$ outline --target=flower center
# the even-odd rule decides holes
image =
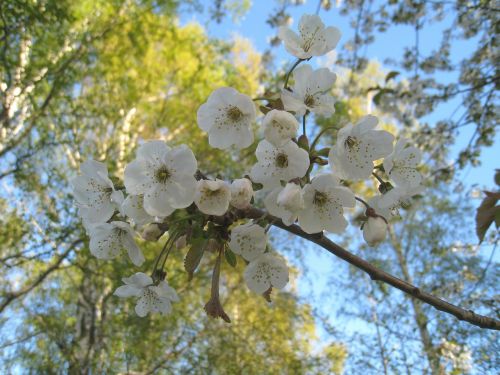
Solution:
[[[320,191],[316,191],[313,199],[313,203],[318,206],[322,206],[326,204],[328,201],[328,195],[325,193]]]
[[[304,102],[307,107],[311,107],[314,106],[315,102],[314,96],[309,94],[310,95],[306,95]]]
[[[155,177],[157,181],[161,183],[165,183],[170,177],[171,175],[169,170],[164,166],[163,166],[155,172]]]
[[[275,162],[277,167],[282,168],[286,168],[288,165],[288,157],[287,155],[283,153],[279,153],[276,157]]]
[[[214,198],[221,194],[221,189],[213,190],[207,188],[205,189],[204,190],[204,195],[209,198]]]
[[[239,108],[235,106],[230,106],[227,111],[227,115],[231,121],[235,122],[240,120],[243,116],[243,114]]]
[[[359,141],[354,137],[348,136],[344,143],[345,147],[351,149],[359,144]]]

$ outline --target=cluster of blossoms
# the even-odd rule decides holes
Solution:
[[[417,169],[422,153],[403,139],[396,141],[390,132],[377,129],[378,119],[370,114],[340,129],[333,147],[315,150],[322,131],[310,145],[306,135],[306,115],[330,116],[334,111],[334,99],[330,93],[337,76],[327,68],[316,69],[302,62],[331,51],[340,39],[340,32],[334,27],[325,27],[318,16],[304,15],[299,23],[299,35],[287,28],[280,29],[279,35],[288,51],[298,59],[288,74],[279,100],[269,100],[267,105],[262,107],[261,132],[263,139],[258,143],[255,154],[257,161],[246,176],[230,182],[205,176],[198,168],[198,163],[192,151],[185,144],[171,148],[162,140],[146,141],[138,148],[135,159],[125,167],[123,179],[124,190],[115,188],[104,164],[91,160],[81,164],[81,174],[72,181],[75,199],[90,239],[90,252],[99,259],[114,259],[125,249],[134,265],[141,266],[145,259],[134,238],[139,232],[144,240],[157,241],[164,233],[168,233],[164,248],[156,257],[151,276],[139,272],[123,280],[125,284],[114,292],[119,297],[139,297],[136,310],[139,317],[151,312],[169,313],[178,296],[165,280],[165,265],[172,248],[189,248],[185,261],[186,270],[192,277],[204,253],[217,253],[213,274],[211,300],[204,306],[208,314],[229,321],[219,301],[219,275],[222,256],[234,267],[237,254],[245,260],[244,279],[249,289],[269,299],[272,288],[284,288],[290,278],[286,262],[269,248],[267,230],[279,219],[284,226],[298,225],[307,234],[327,232],[342,234],[348,225],[343,209],[356,207],[356,199],[365,205],[363,236],[368,245],[374,246],[385,239],[388,223],[399,207],[421,191],[422,177]],[[199,127],[208,134],[208,142],[212,147],[225,150],[246,148],[254,143],[253,125],[257,118],[254,100],[232,88],[223,87],[215,90],[199,108],[197,118]],[[374,178],[378,180],[380,193],[366,202],[350,190],[349,183]],[[266,214],[254,207],[261,204],[267,209]],[[394,184],[382,179],[387,176]],[[294,83],[288,86],[290,76]],[[301,135],[299,118],[303,126]]]

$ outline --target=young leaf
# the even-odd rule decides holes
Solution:
[[[226,248],[224,253],[227,263],[233,267],[235,267],[237,263],[237,259],[234,253],[228,248]]]
[[[184,267],[188,275],[189,280],[192,280],[193,275],[199,264],[202,258],[204,251],[206,240],[204,239],[193,239],[191,245],[190,249],[188,251],[184,260]]]

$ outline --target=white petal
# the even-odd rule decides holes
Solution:
[[[167,153],[165,157],[165,163],[172,174],[180,173],[183,175],[195,175],[197,168],[197,162],[195,156],[190,148],[183,144],[179,146],[174,148]]]
[[[180,300],[178,295],[174,288],[168,285],[167,281],[162,280],[159,284],[157,289],[157,293],[158,293],[160,297],[168,298],[169,300],[173,302],[177,302]]]
[[[167,216],[171,214],[175,209],[170,204],[170,197],[169,192],[166,185],[157,183],[148,188],[150,189],[145,192],[144,199],[144,208],[147,213],[152,216]]]
[[[218,180],[214,181],[204,180],[197,181],[196,191],[194,201],[200,211],[208,215],[222,216],[228,210],[231,197],[230,187],[224,181]]]
[[[261,267],[261,263],[257,261],[249,263],[246,268],[244,272],[244,278],[248,288],[256,293],[261,294],[265,292],[271,285],[268,275],[263,274],[259,269]]]
[[[124,298],[135,296],[139,296],[141,294],[142,290],[142,289],[132,285],[124,285],[119,287],[115,290],[114,295],[119,297]]]
[[[139,147],[137,151],[137,158],[151,164],[156,164],[161,163],[165,158],[170,149],[164,141],[160,140],[151,140],[146,142]]]
[[[229,246],[233,252],[240,255],[248,261],[251,261],[259,256],[265,251],[267,244],[267,235],[264,229],[260,226],[255,224],[249,223],[235,227],[231,231],[231,239],[229,243]]]
[[[124,174],[124,184],[128,193],[133,195],[137,195],[145,193],[145,192],[153,181],[149,165],[145,161],[136,159],[130,163],[125,167]]]
[[[130,285],[135,286],[142,289],[143,288],[149,285],[153,284],[153,282],[152,278],[148,275],[142,272],[138,272],[133,275],[132,276],[127,278],[123,278],[122,281],[126,284]]]
[[[307,83],[307,86],[309,93],[314,94],[319,93],[323,93],[327,92],[331,89],[334,84],[336,80],[336,75],[327,68],[321,68],[316,70],[311,74]]]
[[[123,246],[127,251],[129,257],[134,265],[138,266],[142,265],[142,264],[145,260],[144,256],[142,252],[135,242],[133,238],[128,234],[122,234],[122,242]]]
[[[122,247],[120,236],[120,231],[115,228],[112,224],[106,223],[102,223],[93,227],[90,236],[90,242],[89,246],[91,253],[99,259],[110,259],[115,258],[119,254]]]
[[[129,195],[125,200],[122,205],[122,210],[124,214],[134,221],[135,224],[139,226],[143,226],[154,221],[155,218],[147,213],[144,208],[142,195]]]
[[[138,301],[136,305],[135,310],[136,314],[140,317],[145,317],[151,310],[152,306],[151,297],[148,295],[142,295],[142,296]]]
[[[265,137],[269,142],[277,146],[281,146],[289,140],[296,136],[299,124],[295,117],[287,111],[273,110],[267,113],[263,120],[263,125]]]

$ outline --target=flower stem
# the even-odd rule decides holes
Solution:
[[[300,57],[292,66],[288,72],[287,73],[285,77],[284,88],[287,89],[288,89],[288,83],[290,76],[293,71],[304,59],[300,59]]]
[[[363,204],[367,209],[370,208],[370,207],[367,202],[363,200],[363,199],[356,196],[355,195],[355,199]]]
[[[306,136],[306,117],[308,113],[309,112],[306,112],[303,117],[302,125],[303,131],[303,135]]]
[[[336,130],[338,129],[334,126],[330,126],[332,127],[327,127],[321,130],[319,134],[316,136],[311,145],[311,151],[314,150],[315,147],[319,141],[321,136],[325,133],[330,130]]]
[[[372,172],[372,175],[382,184],[386,183],[385,182],[383,179],[374,172]]]

